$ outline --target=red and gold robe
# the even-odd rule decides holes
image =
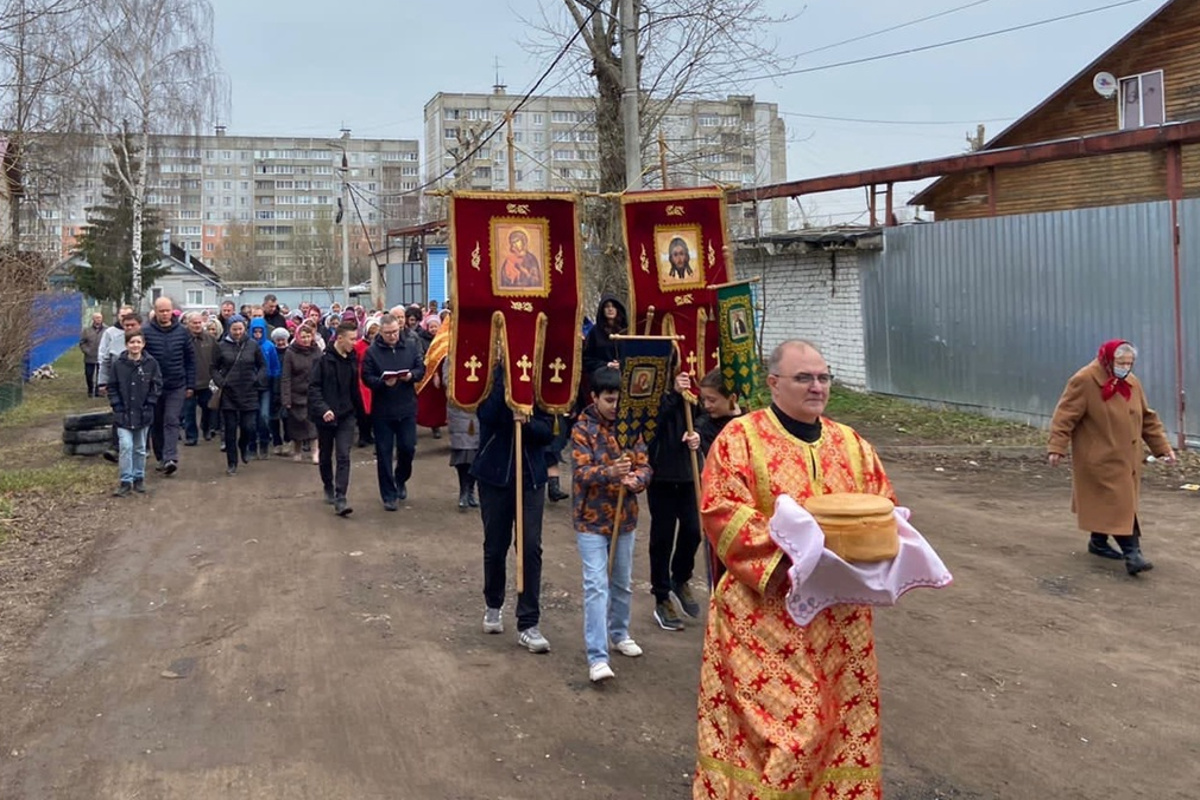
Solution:
[[[873,448],[849,427],[822,418],[822,438],[810,445],[790,435],[770,409],[752,412],[728,424],[711,449],[705,468],[701,514],[705,533],[724,570],[712,594],[703,654],[698,714],[698,762],[692,796],[698,800],[863,800],[882,797],[878,675],[870,607],[841,604],[825,610],[806,627],[797,626],[784,607],[788,581],[770,579],[785,557],[768,533],[776,497],[786,493],[801,503],[813,494],[864,492],[896,498]]]

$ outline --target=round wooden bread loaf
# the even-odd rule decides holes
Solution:
[[[898,554],[900,545],[897,524],[893,513],[895,505],[886,498],[878,495],[855,493],[836,493],[811,497],[803,504],[807,511],[813,515],[825,536],[827,548],[848,562],[875,562],[891,560]]]

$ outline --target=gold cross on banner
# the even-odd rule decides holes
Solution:
[[[529,370],[533,365],[533,363],[525,353],[517,363],[517,366],[521,368],[522,372],[519,378],[520,381],[525,382],[530,382]]]
[[[554,374],[550,379],[550,383],[559,384],[564,382],[560,374],[567,366],[560,357],[555,359],[555,361],[549,364],[550,369],[552,370]]]
[[[689,351],[689,354],[686,360],[689,366],[689,373],[695,376],[698,359],[695,351]]]
[[[464,367],[470,371],[470,375],[466,378],[466,382],[479,382],[480,380],[476,373],[484,364],[473,354],[470,359],[464,363]]]

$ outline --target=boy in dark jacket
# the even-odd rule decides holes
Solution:
[[[632,452],[622,452],[615,436],[614,424],[620,394],[621,376],[615,368],[603,367],[594,373],[590,381],[592,402],[583,412],[572,430],[573,490],[574,524],[583,572],[584,611],[584,634],[591,682],[599,682],[615,677],[608,660],[610,647],[628,657],[640,656],[643,650],[629,635],[632,565],[638,513],[637,494],[644,490],[652,477],[645,444],[639,439]],[[617,502],[625,489],[619,530],[615,530]],[[618,537],[611,573],[608,566],[612,536]]]
[[[371,392],[371,411],[380,495],[386,511],[397,511],[398,502],[407,499],[406,483],[411,477],[416,445],[416,424],[417,400],[414,388],[425,375],[423,352],[415,341],[403,336],[400,320],[388,313],[380,319],[379,332],[365,352],[361,378]]]
[[[154,418],[156,404],[162,389],[162,377],[157,361],[145,351],[145,338],[141,331],[126,333],[125,350],[113,363],[107,386],[108,397],[115,417],[119,444],[120,483],[113,495],[120,497],[128,496],[131,491],[144,492],[144,483],[148,433]]]
[[[688,373],[680,373],[676,378],[673,390],[666,393],[660,404],[655,438],[649,449],[649,460],[654,476],[646,492],[651,519],[649,538],[651,589],[655,599],[654,619],[663,630],[682,631],[685,627],[676,607],[691,618],[699,618],[700,606],[688,585],[694,571],[696,553],[701,541],[701,532],[690,451],[699,450],[700,434],[687,432],[684,403],[690,402],[683,395],[692,387]]]
[[[322,356],[314,365],[309,386],[309,416],[318,429],[319,469],[324,489],[326,503],[333,504],[336,515],[344,517],[353,512],[346,501],[350,475],[350,453],[355,432],[356,416],[361,407],[361,396],[358,389],[358,366],[354,346],[357,336],[357,323],[347,320],[337,326],[335,338]],[[336,477],[332,466],[336,456]]]
[[[505,371],[498,365],[494,370],[492,391],[479,408],[480,446],[471,468],[471,475],[477,480],[484,533],[484,595],[486,604],[483,625],[484,633],[497,634],[504,632],[502,610],[505,598],[507,552],[514,544],[516,513],[515,449],[515,423],[522,424],[523,490],[523,536],[522,545],[524,590],[517,597],[518,644],[534,653],[549,653],[550,645],[539,629],[542,556],[542,525],[545,500],[546,470],[545,449],[553,438],[553,417],[536,408],[532,415],[514,414],[505,401]]]

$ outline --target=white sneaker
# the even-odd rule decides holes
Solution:
[[[502,617],[502,609],[498,608],[486,608],[483,623],[483,629],[484,633],[493,634],[498,634],[503,633],[504,627]]]
[[[607,662],[599,662],[589,667],[589,678],[592,683],[599,683],[614,678],[615,674]]]
[[[546,638],[540,633],[539,629],[535,626],[520,632],[518,639],[518,644],[533,653],[538,654],[550,652],[550,644]]]
[[[633,658],[643,655],[643,649],[631,638],[627,638],[620,642],[611,644],[615,650],[625,656]]]

